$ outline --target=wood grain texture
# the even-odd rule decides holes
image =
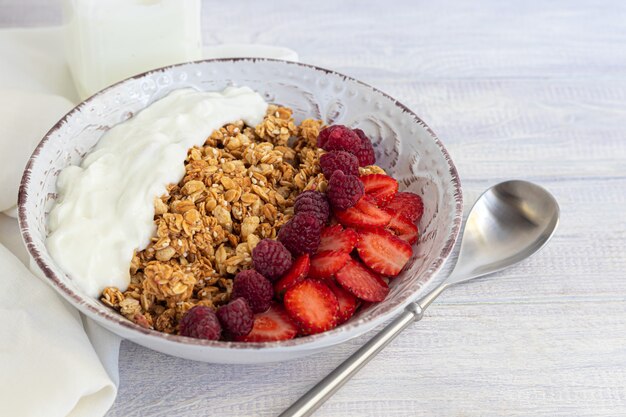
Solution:
[[[249,42],[283,45],[297,50],[303,61],[332,68],[358,78],[385,91],[411,107],[439,134],[451,153],[460,173],[468,206],[488,186],[504,179],[519,178],[536,181],[554,193],[562,207],[562,223],[552,243],[535,257],[514,268],[474,283],[449,290],[428,312],[422,323],[412,326],[315,414],[321,416],[626,416],[626,106],[626,3],[616,0],[590,1],[574,0],[508,2],[447,0],[439,2],[399,0],[394,2],[318,0],[307,10],[286,0],[268,2],[205,2],[203,17],[206,43]],[[163,355],[124,341],[120,357],[121,392],[108,416],[275,416],[368,339],[368,335],[304,360],[270,365],[234,366],[197,363]],[[57,23],[60,15],[51,3],[34,0],[0,0],[0,25],[7,26]]]

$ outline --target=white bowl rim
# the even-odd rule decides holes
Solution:
[[[18,198],[18,221],[23,241],[29,253],[52,286],[77,309],[98,322],[122,326],[127,331],[139,333],[137,336],[146,336],[159,338],[165,344],[204,346],[226,351],[236,349],[240,352],[247,350],[251,351],[270,350],[276,352],[298,347],[309,349],[315,349],[333,345],[360,335],[394,316],[416,298],[421,290],[439,271],[451,253],[459,234],[463,216],[463,196],[458,172],[446,148],[431,128],[416,114],[405,105],[382,91],[352,77],[315,65],[269,58],[216,58],[187,62],[166,66],[141,73],[122,80],[94,94],[77,105],[67,113],[46,133],[33,152],[25,168],[20,184]],[[104,93],[130,80],[140,78],[150,74],[162,72],[178,67],[192,64],[222,62],[236,63],[240,61],[261,62],[275,62],[304,67],[334,75],[362,85],[387,98],[409,115],[426,130],[440,150],[448,165],[453,187],[455,205],[450,234],[438,256],[424,273],[422,283],[414,292],[408,291],[399,295],[400,301],[395,307],[377,317],[367,320],[359,319],[322,333],[284,341],[251,343],[227,341],[214,341],[169,334],[142,327],[103,305],[99,308],[83,302],[84,298],[66,286],[62,281],[43,259],[33,240],[28,223],[26,205],[32,167],[48,139],[65,121],[82,107]],[[337,341],[332,336],[339,336],[343,333],[352,335]],[[365,328],[362,332],[357,331],[358,327]]]

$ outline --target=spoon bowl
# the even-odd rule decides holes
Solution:
[[[472,208],[466,222],[459,255],[455,269],[447,281],[450,284],[462,282],[501,270],[531,256],[548,242],[557,228],[559,220],[559,207],[554,197],[542,187],[526,181],[510,180],[496,185],[482,194]]]

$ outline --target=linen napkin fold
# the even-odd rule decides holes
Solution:
[[[45,283],[31,274],[25,266],[11,253],[0,244],[0,262],[2,273],[3,290],[0,295],[0,416],[87,416],[102,415],[111,407],[118,389],[101,364],[83,328],[79,313],[65,302]]]
[[[103,416],[113,403],[117,394],[118,375],[117,362],[121,339],[85,318],[69,305],[44,282],[29,272],[23,262],[27,263],[28,256],[20,240],[16,221],[0,213],[0,279],[4,285],[0,298],[0,416]],[[14,216],[18,187],[24,167],[35,146],[52,125],[74,106],[77,99],[62,53],[62,34],[58,28],[1,30],[0,33],[0,106],[0,211]],[[5,246],[11,247],[12,254]]]
[[[54,123],[75,106],[69,100],[61,96],[42,93],[35,93],[12,90],[0,90],[0,210],[14,217],[19,185],[24,167],[37,144]]]
[[[39,29],[12,29],[0,31],[0,53],[3,58],[0,62],[0,212],[15,216],[15,207],[20,179],[25,165],[35,146],[51,126],[70,109],[78,100],[70,73],[65,63],[63,51],[62,33],[59,28],[43,28]]]

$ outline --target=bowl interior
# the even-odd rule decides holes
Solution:
[[[453,164],[444,148],[428,126],[404,106],[385,94],[355,80],[334,72],[302,64],[260,59],[227,59],[202,61],[174,66],[140,75],[117,84],[97,94],[79,105],[54,126],[38,146],[27,166],[20,190],[19,205],[20,226],[28,249],[51,284],[67,299],[84,313],[111,328],[151,335],[176,342],[235,347],[233,343],[202,341],[150,331],[132,323],[89,296],[57,266],[45,248],[47,215],[55,199],[55,184],[59,171],[71,164],[78,164],[109,128],[131,117],[151,103],[175,89],[189,87],[204,90],[220,90],[229,85],[249,86],[264,96],[266,101],[293,108],[297,122],[307,118],[321,118],[328,124],[342,124],[363,129],[373,140],[378,163],[400,182],[400,191],[412,191],[424,196],[425,210],[420,226],[419,245],[404,271],[390,283],[391,291],[386,300],[365,309],[347,323],[330,332],[269,345],[287,347],[314,343],[321,339],[335,336],[335,342],[355,336],[386,319],[413,299],[425,283],[432,278],[449,254],[455,241],[461,222],[462,200],[459,180]]]

